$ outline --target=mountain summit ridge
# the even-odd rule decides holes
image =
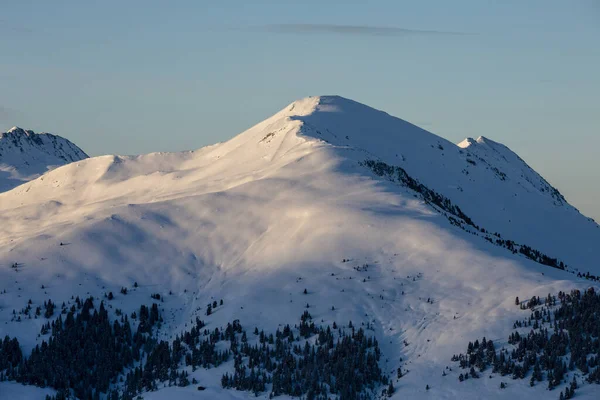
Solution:
[[[281,111],[265,121],[272,121],[282,117],[301,121],[303,126],[299,131],[300,136],[310,137],[337,145],[361,148],[394,164],[401,153],[404,158],[402,162],[406,161],[407,155],[402,153],[402,147],[409,149],[409,146],[427,147],[463,155],[463,164],[469,168],[477,158],[494,171],[497,179],[504,180],[509,179],[518,180],[522,172],[526,172],[523,178],[538,191],[552,193],[553,200],[558,205],[568,205],[563,195],[536,172],[519,156],[506,145],[482,135],[476,139],[467,138],[457,145],[418,126],[384,112],[349,99],[334,95],[308,97],[292,103]],[[503,172],[498,167],[513,163],[520,169],[511,176]],[[489,165],[484,156],[491,157],[497,165]],[[398,144],[403,145],[399,149]]]
[[[457,145],[409,122],[355,101],[338,96],[314,96],[295,101],[257,126],[263,128],[261,124],[282,125],[281,131],[291,130],[299,138],[323,142],[339,149],[357,149],[364,153],[358,158],[379,160],[391,165],[403,168],[410,176],[453,201],[477,224],[491,232],[496,232],[521,243],[527,243],[550,254],[571,253],[576,265],[585,265],[584,260],[593,256],[593,245],[581,247],[577,238],[590,237],[600,241],[598,224],[583,215],[565,199],[563,195],[507,146],[482,135],[475,139],[469,138]],[[260,141],[276,141],[277,131],[270,131]],[[567,239],[561,234],[576,227],[583,230]],[[584,257],[579,257],[572,249],[579,248]],[[290,124],[281,123],[282,119],[290,121]],[[300,126],[289,128],[298,121]]]

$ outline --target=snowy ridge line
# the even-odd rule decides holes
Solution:
[[[444,215],[452,224],[483,238],[491,243],[504,248],[515,254],[519,253],[529,259],[544,265],[562,270],[566,270],[574,274],[563,261],[551,257],[529,246],[517,243],[508,239],[502,239],[501,234],[497,233],[491,234],[484,228],[477,225],[466,215],[462,211],[458,205],[454,205],[451,200],[427,187],[408,175],[404,169],[398,166],[391,166],[381,161],[367,160],[358,164],[368,168],[378,176],[383,177],[395,183],[400,183],[419,194],[426,203],[430,205],[437,211]],[[466,228],[460,220],[475,229],[475,231]],[[447,215],[446,212],[451,214],[452,216]]]
[[[509,158],[512,157],[526,168],[522,177],[532,185],[537,187],[535,180],[539,180],[541,185],[538,189],[542,192],[549,192],[556,202],[557,207],[568,203],[564,196],[543,177],[535,172],[519,155],[515,153],[503,144],[494,141],[484,136],[481,136],[475,140],[469,137],[457,145],[469,151],[469,153],[487,165],[499,175],[502,181],[506,179],[506,174],[502,172],[495,166],[490,163],[479,154],[487,149],[491,149],[493,155],[495,155],[505,163],[510,164]]]

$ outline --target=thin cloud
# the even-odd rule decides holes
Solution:
[[[385,26],[355,25],[319,24],[269,24],[259,28],[260,30],[277,33],[288,34],[335,34],[346,35],[369,36],[398,36],[421,35],[445,35],[468,35],[470,33],[450,31],[422,30]]]

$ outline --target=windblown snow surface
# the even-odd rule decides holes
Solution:
[[[37,134],[30,130],[25,130],[18,127],[13,127],[8,131],[0,134],[0,192],[9,190],[25,182],[38,177],[49,170],[75,161],[79,161],[89,157],[83,151],[71,142],[61,137],[47,133]]]
[[[372,323],[382,349],[381,367],[393,377],[399,366],[410,371],[396,384],[395,398],[519,398],[534,396],[557,398],[558,391],[548,392],[543,384],[530,388],[527,380],[510,380],[507,389],[499,390],[500,376],[458,382],[459,368],[451,363],[451,356],[465,351],[468,342],[483,337],[494,340],[497,348],[505,346],[514,321],[530,316],[514,304],[515,296],[526,298],[591,286],[574,274],[578,271],[600,272],[595,251],[600,243],[600,227],[567,203],[563,196],[507,147],[483,137],[455,144],[390,115],[335,95],[299,99],[278,113],[228,141],[194,151],[179,153],[156,153],[133,157],[107,156],[84,159],[56,169],[0,195],[0,293],[0,336],[17,336],[26,353],[43,339],[37,337],[44,319],[11,321],[13,309],[22,309],[31,297],[35,307],[50,297],[57,305],[74,295],[102,297],[108,290],[116,294],[111,306],[129,313],[150,301],[150,293],[162,293],[165,322],[158,335],[171,339],[198,315],[211,330],[237,318],[249,333],[256,326],[266,331],[297,322],[308,302],[313,319],[324,324]],[[545,266],[492,244],[473,231],[452,225],[444,213],[407,187],[379,176],[364,165],[370,159],[403,168],[409,176],[451,200],[479,227],[561,259],[569,266],[566,271]],[[145,399],[190,398],[250,398],[254,394],[221,389],[220,375],[233,370],[233,361],[214,369],[190,372],[207,390],[199,393],[195,388],[166,388],[144,395]],[[576,392],[579,398],[598,398],[598,387],[586,384]],[[207,318],[205,304],[223,298],[225,304]],[[140,284],[126,296],[118,294],[121,287],[132,288],[133,281]],[[0,397],[12,390],[19,386],[0,384]],[[447,377],[441,375],[446,366],[454,367]],[[356,266],[369,265],[367,271],[357,271]],[[9,266],[20,262],[17,273]]]

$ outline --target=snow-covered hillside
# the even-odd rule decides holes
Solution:
[[[600,228],[567,203],[561,195],[508,148],[484,138],[467,140],[458,146],[406,122],[342,97],[324,96],[299,100],[227,142],[185,153],[156,153],[134,157],[106,156],[81,160],[51,171],[0,196],[0,336],[17,336],[26,353],[46,338],[37,336],[46,319],[17,317],[30,298],[34,308],[50,298],[57,304],[91,296],[101,299],[109,291],[116,294],[108,304],[112,316],[117,308],[128,314],[151,301],[150,294],[161,293],[164,321],[158,337],[171,340],[199,316],[212,330],[238,318],[249,334],[256,328],[270,333],[287,324],[296,325],[306,309],[320,325],[363,326],[381,342],[383,372],[394,377],[400,367],[406,376],[394,382],[397,398],[488,398],[548,394],[542,384],[531,388],[526,381],[516,380],[500,391],[501,376],[458,383],[458,368],[451,363],[452,356],[463,351],[468,342],[485,336],[504,347],[515,320],[530,316],[514,304],[516,299],[587,288],[591,282],[576,277],[573,270],[600,272],[593,250],[600,244]],[[570,269],[565,271],[543,265],[484,240],[493,233],[566,262]],[[214,395],[221,393],[220,376],[233,371],[232,361],[213,369],[187,370]],[[368,168],[370,160],[404,171],[404,181]],[[147,396],[158,399],[195,390],[167,388]],[[579,390],[577,396],[594,398],[598,389],[589,384]],[[207,317],[207,304],[222,299],[225,303]],[[231,399],[255,395],[231,391]],[[441,207],[426,199],[424,192],[440,201]],[[474,223],[455,225],[463,216]],[[454,369],[442,376],[448,365]]]
[[[30,130],[24,130],[18,127],[14,127],[8,131],[0,134],[0,192],[7,191],[25,182],[38,177],[49,170],[75,161],[79,161],[89,157],[83,151],[71,142],[61,137],[47,133],[37,134]]]

